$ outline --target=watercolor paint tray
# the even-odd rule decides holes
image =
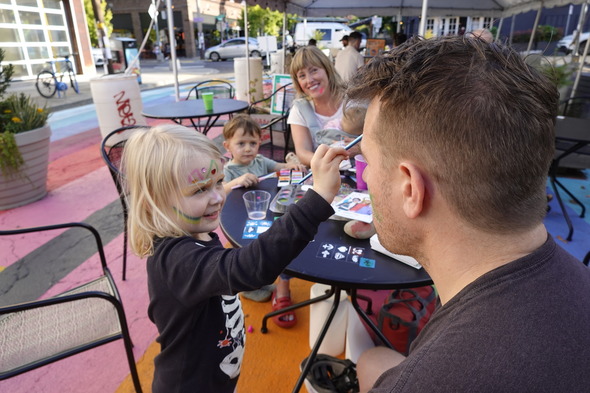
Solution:
[[[269,208],[272,212],[277,213],[285,213],[289,206],[295,203],[303,197],[308,187],[301,185],[297,184],[293,184],[281,188],[272,200]]]

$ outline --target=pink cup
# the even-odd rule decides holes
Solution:
[[[368,190],[367,185],[365,182],[362,177],[363,173],[364,170],[367,164],[363,156],[359,154],[354,157],[355,161],[356,169],[356,177],[357,189],[364,190]]]

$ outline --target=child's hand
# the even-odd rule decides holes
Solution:
[[[296,163],[287,163],[286,165],[286,169],[290,169],[304,172],[305,173],[307,172],[307,168],[305,165]]]
[[[331,203],[338,192],[341,184],[339,165],[341,161],[347,158],[347,151],[342,148],[330,148],[326,145],[320,145],[317,149],[311,161],[311,165],[314,184],[313,189],[327,201]]]
[[[258,184],[258,178],[255,174],[247,173],[235,179],[237,183],[236,185],[239,185],[248,188]]]

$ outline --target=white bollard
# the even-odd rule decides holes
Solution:
[[[250,77],[247,76],[246,58],[235,58],[234,61],[235,85],[235,98],[239,100],[248,101],[248,91],[250,91],[250,102],[261,100],[263,97],[262,62],[262,58],[249,58]]]
[[[349,301],[345,291],[341,291],[340,301],[338,309],[333,319],[321,345],[318,352],[336,357],[345,351],[345,341],[347,325],[348,305]],[[312,348],[328,316],[333,305],[334,296],[322,301],[310,305],[310,318],[309,341],[310,349]],[[330,287],[322,284],[315,284],[311,287],[310,294],[310,298],[314,298],[325,294]]]
[[[99,123],[100,131],[103,138],[108,135],[111,131],[124,126],[139,125],[147,125],[146,119],[141,114],[143,107],[139,86],[136,75],[112,74],[102,76],[98,78],[91,79],[90,84],[92,96],[95,105]]]

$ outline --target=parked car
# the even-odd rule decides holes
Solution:
[[[224,60],[239,57],[245,57],[246,46],[244,37],[231,39],[221,44],[206,49],[205,54],[205,58],[215,61]],[[263,57],[267,54],[261,52],[257,40],[253,38],[249,38],[249,45],[250,57]]]
[[[574,34],[563,37],[557,44],[557,50],[565,53],[570,54],[574,49]],[[578,51],[580,55],[582,55],[585,47],[586,43],[590,37],[590,32],[585,32],[580,34],[580,43]]]
[[[95,65],[96,66],[103,66],[104,64],[104,60],[103,53],[102,49],[98,48],[92,48],[92,54]]]

